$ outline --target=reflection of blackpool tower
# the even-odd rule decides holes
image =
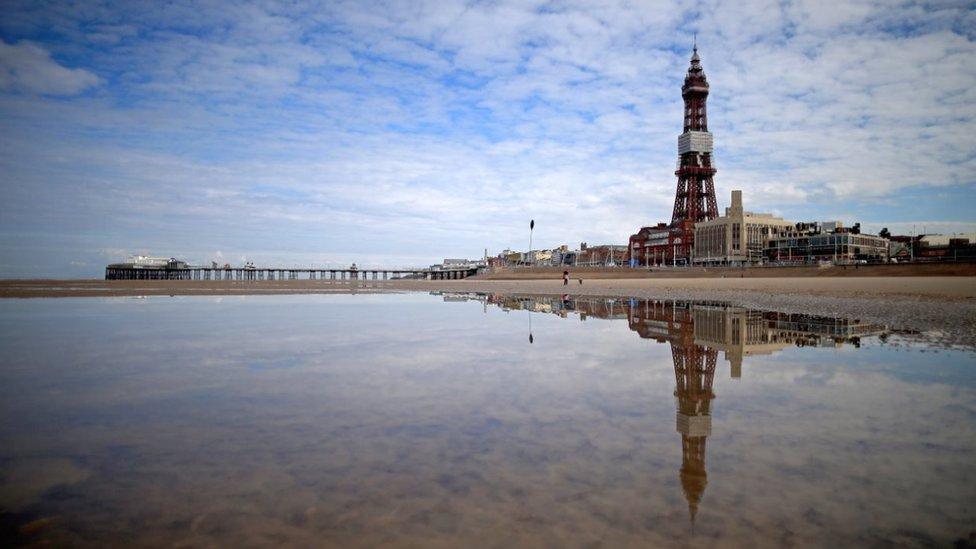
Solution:
[[[684,494],[688,503],[690,517],[693,523],[707,483],[707,474],[705,466],[707,436],[711,435],[711,402],[714,397],[712,389],[718,353],[717,349],[695,344],[694,325],[692,318],[688,315],[688,322],[681,322],[676,338],[670,338],[676,383],[675,394],[677,407],[676,427],[682,438],[682,463],[679,476]]]
[[[682,464],[680,472],[680,478],[685,496],[688,502],[690,516],[693,522],[707,482],[707,475],[705,467],[706,441],[711,432],[710,402],[714,397],[712,386],[716,364],[717,350],[693,344],[678,346],[672,343],[672,350],[676,380],[676,388],[674,394],[677,400],[677,429],[682,437]]]
[[[693,523],[707,483],[707,475],[705,465],[707,437],[711,434],[711,401],[715,398],[712,389],[718,354],[717,348],[696,344],[695,333],[694,304],[648,300],[639,302],[635,300],[630,304],[629,317],[630,327],[643,337],[670,342],[676,382],[674,393],[677,405],[676,426],[682,441],[682,463],[679,476],[688,505],[690,517]]]

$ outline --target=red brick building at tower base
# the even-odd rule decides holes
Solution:
[[[712,164],[712,134],[708,131],[706,105],[709,87],[695,46],[682,89],[682,97],[684,101],[684,119],[683,132],[678,139],[679,163],[676,171],[677,185],[671,222],[641,228],[638,232],[630,237],[628,248],[629,258],[631,266],[649,265],[690,264],[694,243],[695,223],[718,218],[718,211],[714,188],[713,177],[716,171]]]

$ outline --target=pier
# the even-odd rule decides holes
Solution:
[[[237,281],[314,280],[334,282],[377,281],[410,278],[429,280],[454,280],[466,278],[477,273],[476,268],[466,268],[439,270],[425,269],[341,269],[237,267],[228,268],[222,267],[174,266],[147,266],[128,264],[113,264],[106,267],[105,280],[194,280]]]

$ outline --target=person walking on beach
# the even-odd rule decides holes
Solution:
[[[563,275],[563,280],[564,286],[567,285],[568,285],[569,275],[569,274],[568,270],[564,270]]]

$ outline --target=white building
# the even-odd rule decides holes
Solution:
[[[130,256],[127,261],[129,264],[147,267],[165,267],[172,261],[176,260],[172,258],[154,257],[139,255],[135,256]]]
[[[486,262],[483,260],[474,260],[449,258],[444,260],[441,264],[430,265],[430,269],[433,271],[442,271],[457,270],[482,268],[486,266]]]

